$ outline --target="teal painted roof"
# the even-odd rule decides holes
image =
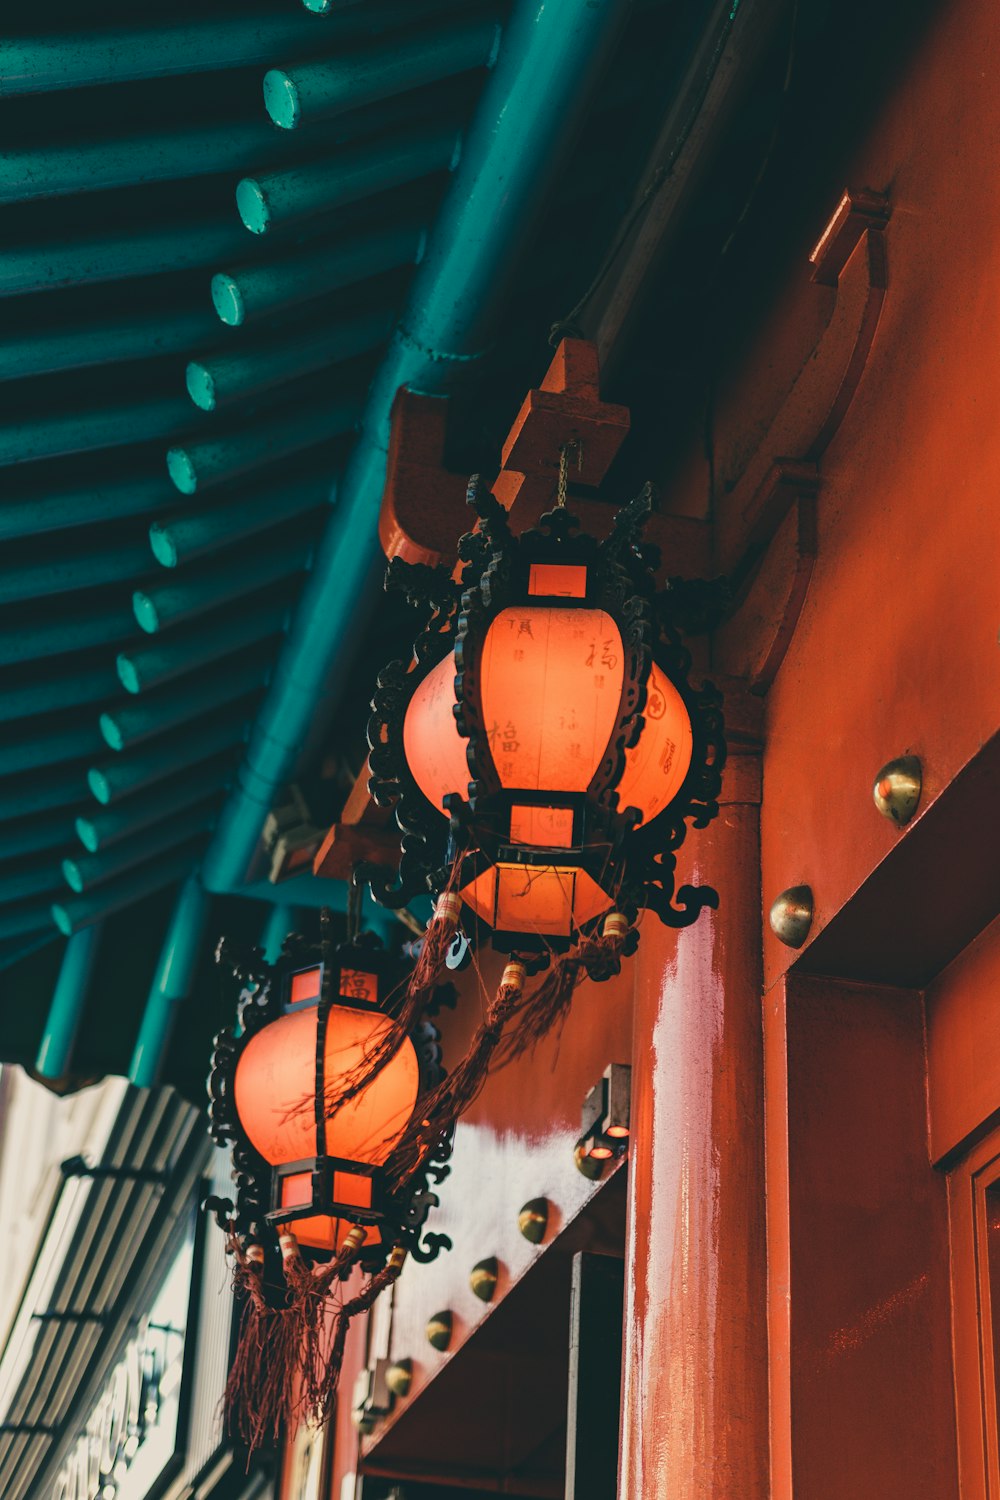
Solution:
[[[0,118],[7,147],[0,160],[5,230],[0,256],[2,415],[0,419],[0,716],[5,726],[0,755],[0,963],[56,935],[52,905],[142,894],[195,861],[265,679],[369,381],[441,191],[452,148],[485,74],[484,8],[473,7],[480,29],[470,40],[467,5],[414,1],[351,6],[331,17],[284,2],[267,6],[162,7],[139,23],[120,6],[89,7],[86,27],[14,36],[0,50]],[[273,125],[260,100],[265,66],[332,55],[370,61],[359,106],[342,86],[341,109],[291,131]],[[330,162],[353,169],[277,233],[258,237],[241,224],[233,193],[242,173],[302,173]],[[378,65],[428,35],[460,33],[458,50],[439,49],[415,92],[397,74],[379,84]]]
[[[33,15],[0,44],[0,198],[5,210],[0,256],[0,722],[0,967],[8,968],[9,994],[44,1011],[60,933],[107,915],[122,933],[139,913],[152,965],[174,888],[197,865],[294,606],[362,405],[442,195],[460,132],[474,110],[507,6],[459,0],[361,0],[322,14],[325,0],[147,4],[107,0],[85,8],[55,3],[40,31]],[[548,363],[547,331],[585,286],[619,219],[670,91],[662,60],[672,35],[689,41],[703,6],[640,5],[540,238],[522,254],[525,267],[494,355],[462,397],[470,456],[491,453],[524,392]],[[0,1055],[31,1059],[36,1033],[22,1024],[15,1041],[0,1036]],[[148,974],[128,1004],[140,1009]]]

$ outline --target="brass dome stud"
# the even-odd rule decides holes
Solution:
[[[873,784],[873,798],[877,809],[885,817],[901,827],[908,823],[916,811],[922,788],[922,768],[919,758],[907,755],[888,762],[878,771]]]
[[[447,1350],[450,1344],[453,1328],[453,1315],[450,1309],[445,1309],[434,1314],[427,1323],[425,1332],[428,1342],[437,1350],[443,1352]]]
[[[772,904],[769,914],[769,923],[772,931],[781,942],[792,948],[800,948],[807,938],[813,917],[813,894],[809,885],[798,885],[782,891]]]
[[[518,1216],[518,1227],[523,1237],[533,1244],[538,1244],[543,1241],[547,1229],[549,1212],[549,1204],[547,1198],[541,1197],[529,1201],[522,1206]]]
[[[392,1361],[387,1368],[385,1378],[388,1389],[397,1397],[404,1398],[409,1394],[412,1381],[412,1359],[404,1358]]]
[[[605,1160],[592,1157],[584,1153],[582,1142],[574,1144],[573,1155],[575,1166],[580,1173],[590,1180],[595,1181],[601,1178],[606,1164]]]
[[[476,1297],[485,1302],[490,1302],[494,1296],[498,1279],[499,1267],[496,1257],[488,1257],[475,1265],[472,1269],[469,1280],[471,1288]]]

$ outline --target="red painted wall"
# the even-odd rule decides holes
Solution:
[[[760,1412],[770,1412],[771,1500],[950,1500],[959,1493],[952,1341],[956,1296],[975,1328],[978,1283],[952,1279],[948,1257],[972,1246],[970,1221],[948,1218],[946,1179],[931,1160],[951,1167],[1000,1110],[996,1007],[1000,936],[994,925],[927,992],[785,975],[804,959],[770,934],[765,911],[782,888],[807,882],[817,903],[811,940],[849,903],[996,732],[1000,718],[1000,504],[997,351],[1000,347],[1000,89],[1000,32],[991,0],[956,0],[933,17],[854,158],[839,161],[824,186],[830,214],[845,187],[873,187],[889,195],[888,287],[876,336],[852,405],[820,463],[815,565],[797,629],[766,700],[760,842],[701,865],[720,888],[726,917],[677,936],[644,932],[642,957],[622,982],[581,990],[561,1041],[492,1080],[458,1132],[453,1168],[432,1226],[452,1235],[456,1248],[429,1267],[408,1267],[397,1289],[391,1353],[415,1359],[413,1393],[382,1429],[390,1431],[544,1252],[519,1237],[516,1212],[532,1196],[551,1198],[557,1235],[595,1194],[570,1159],[582,1097],[608,1061],[635,1058],[636,1119],[630,1228],[624,1496],[654,1495],[667,1475],[671,1500],[762,1493]],[[822,214],[799,244],[791,279],[743,362],[719,372],[718,443],[734,479],[804,366],[836,299],[809,281],[808,254],[825,225]],[[870,787],[881,764],[908,751],[922,759],[925,783],[916,823],[902,833],[875,811]],[[671,500],[680,514],[702,514],[706,475],[698,432]],[[959,1392],[958,1429],[984,1431],[977,1393],[982,1348],[974,1329]],[[735,1192],[768,1213],[767,1274],[745,1254],[748,1217],[730,1214]],[[494,1253],[502,1263],[497,1302],[487,1309],[467,1286],[472,1263]],[[434,1354],[423,1335],[429,1315],[452,1307],[457,1329],[449,1354]],[[767,1366],[724,1328],[744,1309],[746,1330],[768,1318]],[[462,1011],[446,1025],[445,1050],[462,1046],[482,1007],[468,983]],[[747,643],[719,637],[713,667],[725,676]],[[732,535],[742,522],[722,486],[714,520]],[[748,1383],[745,1408],[716,1405],[738,1375]],[[892,905],[872,915],[905,935],[908,913]],[[728,1489],[719,1456],[730,1452],[740,1484]],[[630,987],[636,973],[640,988],[633,1039]],[[749,986],[751,1005],[729,1008]],[[968,1494],[988,1494],[980,1473]],[[751,1146],[733,1150],[740,1129]]]
[[[922,1001],[918,993],[817,979],[791,979],[773,989],[767,1001],[768,1211],[772,1260],[770,1290],[772,1500],[839,1500],[866,1494],[910,1500],[947,1500],[958,1495],[952,1374],[946,1181],[930,1169],[927,1155]]]
[[[937,1162],[969,1141],[1000,1111],[1000,1028],[997,1023],[1000,1000],[1000,918],[992,923],[934,982],[927,995],[928,1093],[931,1157]]]
[[[871,784],[880,765],[905,751],[921,756],[925,777],[921,814],[997,727],[1000,698],[997,600],[1000,578],[1000,423],[996,419],[996,351],[1000,330],[1000,194],[993,154],[978,147],[1000,135],[1000,94],[994,85],[1000,50],[995,8],[985,0],[962,0],[941,9],[898,92],[887,100],[863,151],[829,184],[831,211],[843,186],[871,185],[887,190],[893,212],[886,236],[890,282],[875,342],[853,406],[821,464],[817,562],[798,629],[768,700],[762,838],[764,902],[786,887],[804,881],[815,889],[817,932],[892,847],[898,832],[871,809]],[[788,965],[791,955],[767,934],[765,956],[768,982]]]

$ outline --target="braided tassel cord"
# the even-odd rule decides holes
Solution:
[[[614,911],[605,916],[600,932],[580,938],[573,948],[556,958],[542,981],[519,1008],[512,1027],[504,1038],[497,1059],[497,1065],[503,1067],[531,1050],[555,1028],[565,1023],[575,990],[591,968],[609,974],[618,971],[629,927],[628,919],[622,914]]]
[[[486,1080],[493,1055],[500,1041],[505,1024],[515,1012],[522,997],[526,974],[524,965],[516,960],[506,964],[498,989],[474,1035],[468,1052],[458,1065],[420,1103],[418,1111],[386,1163],[386,1174],[393,1185],[402,1185],[418,1170],[428,1151],[445,1135],[478,1095]]]
[[[506,965],[498,990],[472,1040],[466,1056],[422,1102],[416,1117],[412,1120],[386,1163],[386,1175],[397,1189],[416,1173],[431,1148],[450,1130],[482,1090],[492,1064],[501,1067],[529,1051],[555,1027],[564,1024],[575,989],[590,970],[611,974],[619,969],[629,930],[629,920],[619,912],[610,912],[604,920],[600,933],[581,938],[573,949],[555,960],[540,985],[524,998],[525,966],[516,960]]]
[[[310,1409],[325,1381],[323,1354],[326,1301],[333,1283],[353,1262],[364,1240],[364,1230],[352,1228],[336,1258],[316,1274],[305,1264],[293,1232],[283,1228],[279,1233],[287,1296],[284,1306],[270,1307],[263,1286],[264,1254],[262,1245],[251,1243],[245,1251],[233,1235],[228,1245],[234,1256],[233,1290],[245,1293],[246,1300],[237,1348],[225,1393],[226,1424],[239,1435],[251,1453],[266,1443],[277,1443],[286,1424],[290,1425],[301,1409]]]
[[[397,1280],[405,1262],[406,1250],[396,1245],[391,1252],[386,1266],[372,1276],[355,1297],[344,1302],[337,1311],[331,1340],[325,1357],[322,1383],[315,1390],[305,1408],[311,1420],[321,1424],[328,1422],[334,1415],[337,1390],[343,1363],[346,1341],[350,1323],[355,1316],[370,1309],[382,1291]]]
[[[454,891],[446,890],[438,899],[433,917],[427,929],[420,954],[406,988],[401,1008],[388,1028],[356,1067],[339,1077],[336,1084],[327,1088],[325,1094],[325,1107],[328,1118],[368,1086],[393,1058],[410,1035],[431,999],[457,928],[461,912],[461,899]]]
[[[317,1405],[325,1381],[327,1312],[328,1299],[333,1286],[353,1262],[364,1243],[365,1231],[356,1225],[349,1231],[338,1254],[325,1266],[311,1269],[306,1265],[291,1234],[283,1233],[281,1237],[285,1274],[291,1297],[290,1311],[296,1313],[298,1342],[295,1361],[299,1394],[294,1406],[288,1413],[289,1419],[303,1410],[311,1413]],[[286,1256],[286,1240],[291,1240],[295,1252]]]
[[[245,1251],[234,1236],[230,1237],[230,1247],[235,1257],[233,1280],[234,1292],[242,1292],[246,1299],[242,1317],[239,1338],[224,1397],[228,1427],[239,1435],[251,1453],[266,1442],[278,1442],[286,1413],[291,1375],[285,1323],[281,1310],[269,1306],[263,1289],[264,1251],[261,1245],[252,1242]]]

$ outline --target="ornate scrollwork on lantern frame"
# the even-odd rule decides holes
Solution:
[[[577,518],[565,507],[541,516],[538,529],[513,537],[504,507],[472,477],[467,497],[479,524],[459,541],[460,582],[446,571],[392,560],[385,583],[425,610],[425,621],[413,647],[413,662],[394,661],[379,674],[369,722],[370,791],[378,805],[394,805],[403,850],[398,875],[377,867],[364,868],[375,899],[389,907],[401,906],[418,894],[442,889],[455,858],[464,860],[459,886],[496,860],[500,848],[525,862],[560,859],[556,850],[513,851],[506,845],[511,802],[531,803],[533,794],[502,790],[479,713],[478,667],[487,629],[502,609],[546,600],[528,593],[528,570],[533,562],[581,564],[587,567],[586,597],[558,600],[559,607],[601,608],[615,620],[626,652],[626,666],[616,722],[605,753],[586,793],[560,794],[560,803],[574,807],[573,859],[585,867],[599,861],[601,884],[614,887],[616,906],[633,921],[641,907],[653,910],[670,927],[692,924],[703,907],[718,905],[712,887],[674,886],[676,854],[688,826],[703,827],[716,815],[726,752],[720,692],[709,682],[696,689],[688,682],[692,659],[680,636],[693,608],[703,616],[718,606],[719,585],[676,580],[660,591],[653,576],[659,552],[642,541],[643,528],[654,504],[650,485],[616,513],[609,536],[601,540],[579,533]],[[625,769],[625,754],[643,732],[648,678],[653,660],[677,690],[691,719],[693,742],[691,765],[677,794],[661,812],[641,826],[635,809],[619,809],[617,789]],[[468,794],[446,797],[448,821],[432,806],[411,775],[403,748],[403,720],[417,686],[453,650],[456,658],[456,723],[468,743]],[[524,933],[492,933],[495,947],[524,951],[536,946]],[[545,948],[567,945],[549,938]]]
[[[320,943],[310,944],[299,934],[289,934],[277,963],[270,965],[258,947],[237,950],[223,938],[216,949],[216,961],[228,967],[239,986],[235,1023],[216,1034],[208,1084],[210,1134],[217,1145],[231,1147],[235,1200],[212,1197],[205,1201],[223,1230],[263,1243],[269,1260],[277,1261],[276,1224],[293,1213],[278,1214],[271,1206],[273,1168],[254,1148],[241,1125],[234,1103],[235,1070],[246,1045],[262,1028],[285,1013],[285,986],[288,975],[310,967],[322,968],[321,1006],[330,1004],[330,975],[355,965],[364,968],[375,960],[384,971],[393,961],[372,934],[363,934],[353,943],[333,944],[328,912],[322,912]],[[393,1244],[402,1245],[416,1262],[427,1262],[452,1245],[448,1235],[424,1232],[427,1216],[440,1200],[429,1184],[439,1185],[450,1173],[451,1136],[440,1141],[419,1172],[397,1191],[384,1187],[380,1204],[385,1231],[380,1244],[363,1247],[354,1263],[371,1272],[382,1267]],[[417,1103],[444,1078],[439,1030],[426,1016],[410,1033],[418,1064],[420,1085]],[[350,1209],[339,1205],[333,1218],[354,1219]],[[317,1024],[317,1056],[323,1046],[324,1026]],[[317,1169],[333,1159],[316,1156]],[[326,1259],[324,1252],[309,1250],[313,1259]],[[354,1222],[372,1222],[362,1212]],[[321,1203],[313,1211],[328,1212]]]

